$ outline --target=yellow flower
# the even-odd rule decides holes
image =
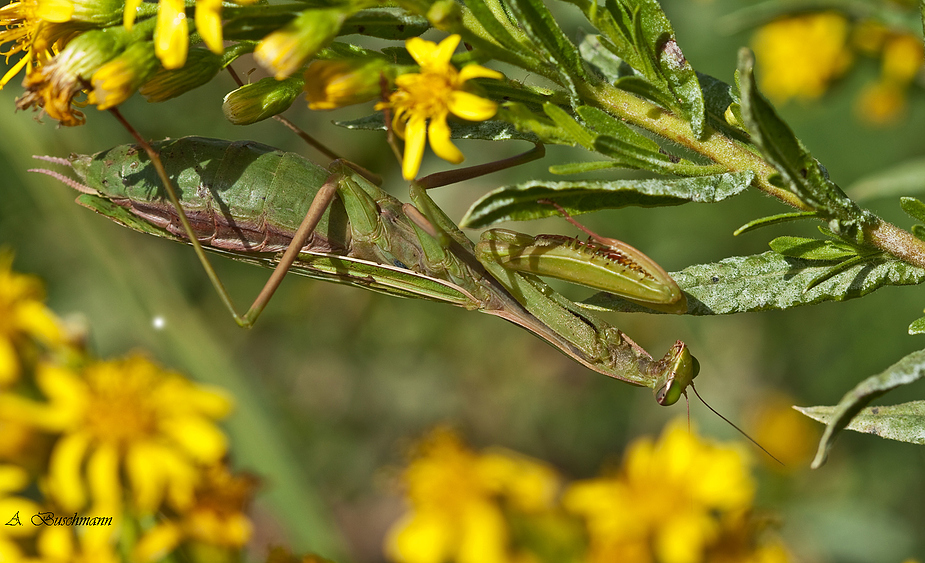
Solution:
[[[392,560],[409,563],[440,563],[451,560],[461,563],[495,563],[515,560],[509,545],[509,533],[505,519],[504,507],[525,511],[548,509],[552,504],[558,485],[557,477],[552,470],[536,461],[504,452],[478,454],[465,447],[456,435],[445,429],[437,429],[425,440],[404,475],[411,512],[390,530],[386,550]]]
[[[139,561],[157,561],[176,548],[181,541],[190,540],[224,548],[240,549],[246,544],[252,534],[252,525],[244,512],[252,498],[258,483],[256,478],[247,474],[233,475],[223,464],[217,464],[207,470],[202,481],[196,488],[194,502],[174,519],[159,523],[142,537],[135,549],[135,559]]]
[[[447,123],[449,114],[471,121],[484,121],[494,116],[497,110],[497,104],[468,92],[463,89],[468,80],[481,77],[499,79],[503,78],[502,73],[477,65],[469,65],[458,71],[452,65],[450,60],[461,39],[459,35],[451,35],[438,44],[415,37],[406,41],[406,48],[421,67],[421,72],[405,74],[396,79],[397,90],[389,96],[389,101],[377,104],[376,109],[392,109],[392,127],[398,135],[405,139],[403,162],[403,177],[408,180],[413,180],[419,171],[427,138],[434,153],[441,158],[455,164],[461,163],[464,157],[450,139],[450,129]]]
[[[144,512],[156,510],[165,498],[179,510],[193,501],[193,491],[201,467],[215,463],[226,453],[226,438],[213,422],[229,413],[230,401],[216,390],[191,383],[178,374],[166,371],[142,357],[134,356],[123,360],[90,363],[79,375],[61,367],[42,366],[36,376],[37,385],[48,399],[48,403],[37,403],[15,396],[0,396],[0,411],[44,430],[61,434],[51,453],[47,484],[49,493],[65,511],[78,510],[86,505],[88,486],[95,503],[107,509],[122,507],[121,475],[126,475],[135,507]]]
[[[115,544],[118,538],[118,526],[102,526],[80,527],[80,534],[75,534],[75,526],[53,526],[44,529],[39,536],[37,542],[37,550],[41,558],[34,563],[124,563],[115,550]]]
[[[188,23],[186,19],[185,5],[184,0],[159,0],[159,7],[154,38],[156,55],[165,69],[176,69],[182,67],[185,62],[189,46]]]
[[[9,493],[21,490],[29,484],[29,478],[27,472],[21,468],[13,465],[0,465],[0,562],[14,562],[21,561],[22,554],[15,540],[32,534],[36,530],[30,521],[31,516],[39,512],[39,506],[31,500],[15,496],[9,496]]]
[[[299,71],[308,60],[335,38],[348,14],[342,6],[333,8],[314,8],[306,10],[282,28],[268,35],[259,43],[254,52],[254,59],[278,80],[284,79]]]
[[[628,449],[622,471],[616,475],[578,482],[569,487],[563,498],[564,508],[586,519],[590,542],[588,561],[600,563],[614,561],[632,562],[691,563],[705,561],[702,554],[721,536],[723,517],[748,510],[754,493],[754,485],[737,450],[704,443],[688,432],[686,423],[680,420],[668,427],[658,444],[642,438]]]
[[[58,344],[62,339],[62,332],[55,317],[42,302],[44,297],[41,284],[37,278],[11,272],[12,255],[8,253],[0,253],[0,390],[14,383],[21,373],[21,354],[29,354],[29,348],[34,346],[33,338],[46,345]]]
[[[129,39],[128,33],[121,25],[99,30],[90,30],[82,33],[68,43],[66,48],[55,56],[51,61],[27,75],[24,84],[28,92],[17,100],[17,109],[39,108],[64,125],[70,126],[81,125],[85,120],[83,114],[71,107],[73,100],[84,87],[84,83],[105,63],[120,53]]]
[[[209,50],[216,54],[221,54],[223,51],[223,39],[221,23],[221,14],[222,0],[197,0],[194,19],[196,28]]]
[[[138,42],[132,44],[121,54],[103,65],[93,73],[91,81],[93,88],[88,97],[88,103],[97,105],[99,110],[104,110],[118,105],[127,100],[137,89],[157,72],[158,66],[152,42]]]
[[[315,60],[305,72],[305,90],[310,110],[328,110],[365,102],[375,99],[381,92],[380,80],[381,74],[389,65],[383,60],[376,59],[369,61]]]
[[[925,55],[921,38],[911,35],[902,34],[891,38],[885,45],[883,50],[882,73],[883,79],[903,84],[911,82],[921,69],[924,61]]]
[[[849,23],[845,17],[835,12],[822,12],[781,19],[763,26],[755,35],[752,42],[756,57],[761,69],[761,86],[765,94],[779,102],[784,102],[792,98],[814,99],[820,97],[826,90],[831,82],[841,76],[849,67],[854,56],[848,47]]]
[[[791,472],[805,468],[815,452],[820,433],[812,421],[792,408],[793,402],[789,397],[779,396],[765,399],[757,413],[752,425],[754,438],[781,460],[782,465],[766,456],[760,456],[767,466],[777,472]]]

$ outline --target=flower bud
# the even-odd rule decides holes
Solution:
[[[381,93],[380,76],[389,66],[386,61],[380,59],[364,60],[315,60],[305,72],[305,90],[310,110],[327,110],[365,102],[377,98]]]
[[[297,76],[282,80],[277,80],[273,78],[264,78],[257,82],[243,86],[231,92],[225,96],[222,107],[225,118],[235,125],[245,125],[254,123],[281,113],[290,107],[302,90],[304,83],[302,76]]]
[[[145,41],[131,44],[123,53],[101,66],[93,75],[91,81],[93,89],[88,98],[89,103],[96,104],[99,110],[105,110],[120,104],[126,100],[157,71],[159,64],[155,55],[153,42]]]
[[[333,40],[336,36],[348,14],[343,8],[326,8],[322,9],[309,9],[305,11],[281,29],[266,36],[257,47],[254,53],[256,61],[280,80],[290,76],[296,72],[321,49]]]
[[[124,0],[41,0],[36,7],[36,16],[45,21],[55,23],[62,23],[70,21],[90,23],[103,27],[107,27],[120,23],[123,19],[123,13],[125,6]]]
[[[214,78],[223,67],[223,57],[202,48],[192,48],[188,54],[186,62],[181,69],[162,69],[155,74],[138,90],[150,102],[162,102],[173,98],[205,84]]]

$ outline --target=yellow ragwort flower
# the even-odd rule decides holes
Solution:
[[[133,356],[121,360],[92,362],[79,373],[58,366],[41,366],[36,376],[37,385],[49,401],[38,403],[16,396],[0,396],[0,411],[46,431],[60,434],[51,454],[47,487],[50,495],[65,511],[76,511],[87,505],[88,488],[96,506],[117,509],[123,505],[122,475],[126,476],[135,508],[143,512],[156,510],[165,498],[178,510],[193,502],[193,491],[203,467],[217,462],[226,453],[226,437],[214,423],[230,411],[230,401],[218,390],[195,384],[177,374],[163,369],[141,356]]]
[[[618,561],[626,563],[698,563],[707,561],[704,554],[723,535],[723,518],[749,510],[754,492],[754,485],[739,452],[733,448],[716,446],[702,442],[690,432],[682,419],[668,426],[658,444],[644,438],[629,447],[621,473],[611,476],[576,482],[564,493],[563,504],[567,510],[584,518],[587,524],[590,543],[587,561],[595,563]]]
[[[29,477],[26,471],[16,465],[0,465],[0,562],[15,562],[24,561],[23,555],[15,540],[28,536],[34,533],[36,529],[30,521],[31,516],[39,512],[39,506],[31,500],[21,497],[8,495],[10,493],[21,490],[29,484]]]
[[[216,464],[206,470],[203,480],[196,488],[194,502],[175,518],[160,523],[147,531],[136,546],[134,560],[142,562],[159,560],[175,549],[180,542],[190,540],[222,548],[240,549],[248,542],[252,532],[252,525],[245,512],[258,485],[256,477],[246,474],[232,474],[224,464]]]
[[[411,511],[390,530],[385,551],[391,560],[406,563],[439,563],[452,560],[461,563],[497,563],[515,560],[509,547],[509,532],[502,507],[510,507],[523,511],[545,510],[551,506],[558,487],[558,479],[552,470],[539,462],[505,452],[478,454],[466,448],[455,434],[445,429],[437,429],[419,447],[419,451],[403,475]]]
[[[760,28],[752,40],[755,56],[761,70],[760,85],[766,95],[778,102],[784,102],[792,98],[814,99],[820,97],[827,89],[830,83],[842,75],[851,64],[854,55],[848,46],[849,32],[849,21],[842,15],[835,12],[820,12],[777,20]]]
[[[62,342],[63,334],[55,316],[43,304],[44,295],[40,281],[34,277],[15,273],[11,270],[12,255],[8,253],[0,253],[0,390],[14,383],[21,373],[21,354],[37,341],[45,345],[54,345]]]
[[[309,108],[313,110],[329,110],[369,101],[378,97],[381,93],[380,77],[382,72],[389,66],[385,60],[375,59],[368,61],[333,60],[314,60],[305,72],[305,90]]]
[[[156,55],[165,69],[176,69],[184,66],[189,47],[189,26],[186,20],[185,4],[184,0],[159,0],[157,20],[154,38]]]
[[[124,563],[116,550],[116,544],[118,540],[118,526],[98,526],[78,527],[79,533],[75,533],[75,526],[52,526],[42,530],[37,540],[37,550],[40,556],[38,560],[29,559],[29,563]]]
[[[497,110],[497,104],[464,90],[466,81],[475,78],[503,79],[502,73],[477,65],[469,65],[458,71],[450,62],[452,56],[461,39],[459,35],[451,35],[438,44],[415,37],[407,40],[406,49],[421,67],[420,72],[401,75],[395,81],[398,90],[391,94],[388,101],[377,104],[376,109],[390,108],[392,112],[392,125],[396,133],[405,140],[405,144],[402,169],[404,178],[412,181],[419,171],[427,138],[434,153],[441,158],[455,164],[462,162],[464,157],[457,147],[450,141],[450,130],[447,121],[450,114],[471,121],[484,121],[494,116]]]

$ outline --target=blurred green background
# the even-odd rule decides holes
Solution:
[[[499,444],[551,462],[569,478],[593,477],[604,463],[618,461],[627,442],[642,434],[656,435],[668,419],[686,414],[683,406],[661,409],[650,393],[590,372],[523,330],[494,318],[437,304],[398,299],[290,276],[252,330],[239,329],[224,309],[189,247],[133,233],[74,204],[72,191],[47,177],[27,173],[33,154],[93,153],[131,140],[110,115],[88,108],[88,125],[70,130],[11,109],[20,90],[15,80],[0,95],[7,112],[0,125],[0,245],[16,251],[15,269],[43,277],[52,309],[89,327],[91,349],[104,358],[141,348],[158,361],[196,379],[226,387],[237,397],[239,408],[228,424],[236,466],[263,475],[264,485],[255,513],[259,546],[283,543],[347,561],[380,562],[383,534],[403,509],[393,481],[410,442],[438,422],[456,425],[476,448]],[[913,288],[886,288],[864,299],[781,312],[712,318],[624,315],[610,319],[656,356],[678,339],[686,340],[703,365],[697,388],[713,406],[748,429],[756,411],[783,396],[797,405],[835,404],[852,385],[923,345],[905,331],[924,306]],[[807,459],[780,472],[771,471],[761,453],[752,449],[760,484],[757,507],[780,519],[782,535],[799,561],[887,562],[925,556],[925,448],[845,432],[823,469],[810,471]],[[780,204],[759,195],[748,194],[720,204],[657,209],[625,209],[582,218],[595,231],[631,242],[673,272],[692,264],[765,251],[769,240],[783,233],[814,236],[814,225],[767,228],[733,239],[731,231],[751,219],[784,210]],[[907,119],[890,128],[873,128],[856,120],[851,109],[861,85],[876,77],[875,63],[860,64],[821,101],[780,108],[799,136],[843,188],[862,176],[924,153],[925,97],[913,91]],[[244,129],[227,124],[220,110],[222,96],[235,86],[225,74],[211,84],[171,102],[152,106],[136,95],[122,111],[149,139],[193,135],[255,140],[320,159],[278,124],[267,122]],[[685,54],[697,70],[731,82],[738,48],[748,43],[749,34],[722,35],[716,20],[744,4],[737,1],[662,0]],[[386,184],[395,196],[406,199],[406,190],[379,132],[349,132],[331,125],[331,120],[355,118],[369,111],[309,112],[300,100],[286,115],[351,160],[389,175]],[[555,146],[542,162],[443,189],[436,200],[457,220],[476,197],[500,185],[534,177],[547,178],[546,166],[576,154]],[[214,257],[213,262],[243,311],[267,278],[268,271]],[[734,431],[696,402],[690,412],[701,432],[715,439],[740,440]],[[528,148],[459,142],[472,164]],[[904,227],[911,226],[894,199],[873,201],[874,211]],[[563,220],[507,225],[521,231],[576,233]],[[921,385],[887,395],[887,404],[921,397]],[[771,448],[793,446],[806,437],[779,436]],[[431,156],[423,173],[447,167]],[[573,299],[587,295],[581,288],[561,287]],[[234,67],[245,74],[251,62],[241,62]]]

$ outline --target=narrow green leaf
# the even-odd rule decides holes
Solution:
[[[906,213],[911,217],[920,221],[925,222],[925,203],[913,197],[901,197],[900,200],[901,207],[905,213]]]
[[[602,161],[586,161],[549,166],[549,172],[556,175],[567,175],[622,167],[626,167],[622,163],[612,160],[606,160]]]
[[[817,217],[817,212],[793,212],[774,215],[753,220],[738,228],[732,235],[736,236],[761,227],[793,221],[808,218],[813,218]]]
[[[547,59],[551,59],[556,62],[556,69],[563,81],[578,98],[574,83],[588,78],[582,63],[577,46],[570,41],[541,0],[512,0],[508,4],[521,26],[533,42],[544,49],[548,55]]]
[[[687,296],[688,307],[687,315],[716,315],[758,311],[779,310],[831,301],[840,301],[860,297],[888,285],[916,285],[925,281],[925,271],[898,260],[885,260],[875,264],[869,263],[857,264],[805,292],[812,281],[832,268],[829,264],[787,257],[771,251],[758,255],[728,258],[717,263],[695,265],[670,274]],[[585,300],[581,305],[593,309],[623,312],[650,311],[606,293],[599,293]]]
[[[420,35],[432,27],[427,19],[421,16],[411,15],[397,8],[386,8],[372,8],[361,11],[347,18],[340,31],[339,35],[357,34],[392,40],[402,40]]]
[[[658,153],[660,146],[654,141],[614,117],[599,109],[589,106],[581,106],[576,109],[577,114],[598,134],[612,137],[634,145],[649,152]]]
[[[592,151],[594,146],[595,134],[580,124],[570,115],[564,110],[558,106],[548,103],[544,105],[544,112],[574,143]]]
[[[628,167],[648,170],[663,174],[671,174],[681,176],[712,176],[723,172],[727,168],[722,165],[701,165],[682,159],[658,152],[651,151],[620,139],[600,134],[595,140],[594,145],[595,150],[618,161],[623,163]]]
[[[859,255],[857,249],[847,244],[834,241],[788,236],[782,236],[772,240],[769,245],[774,251],[781,255],[809,260],[841,260]]]
[[[491,120],[480,122],[450,122],[451,137],[455,139],[504,140],[516,139],[534,142],[540,140],[532,132],[526,131],[522,132],[517,129],[514,124],[497,120]],[[347,121],[335,121],[335,125],[349,129],[366,130],[386,130],[384,118],[380,111],[365,117]]]
[[[925,226],[917,224],[912,227],[911,231],[914,236],[919,239],[925,241]]]
[[[908,195],[919,193],[925,193],[925,159],[917,159],[904,162],[893,167],[862,178],[858,180],[846,189],[846,193],[853,199],[857,201],[868,200],[885,197]]]
[[[753,69],[754,61],[751,52],[743,48],[740,52],[738,70],[742,96],[741,103],[742,115],[749,132],[767,160],[773,165],[780,175],[783,185],[816,210],[844,221],[855,221],[863,219],[862,211],[833,183],[829,180],[824,170],[802,145],[788,125],[781,119],[772,106],[757,89]]]
[[[921,334],[925,333],[925,317],[921,317],[909,325],[908,332],[910,335]]]
[[[829,414],[825,431],[820,441],[816,456],[812,464],[812,468],[818,468],[824,463],[838,433],[848,425],[863,408],[873,400],[891,390],[903,385],[907,385],[925,376],[925,350],[921,350],[908,355],[879,374],[870,377],[861,382],[846,394],[832,410]]]
[[[747,188],[753,177],[751,172],[743,172],[674,180],[640,180],[553,182],[534,181],[497,189],[484,196],[471,207],[460,224],[469,228],[483,228],[503,221],[516,220],[528,220],[558,215],[558,211],[551,206],[537,203],[540,199],[554,200],[571,214],[576,215],[607,208],[618,208],[632,205],[645,207],[677,205],[689,202],[713,203],[740,193]]]
[[[524,45],[513,36],[508,26],[504,25],[500,18],[509,19],[506,14],[493,12],[492,7],[500,9],[496,2],[489,6],[488,2],[482,1],[468,2],[466,6],[481,26],[487,31],[489,36],[505,48],[516,52],[518,55],[535,59],[535,55],[525,48]]]
[[[925,401],[913,401],[906,403],[887,406],[869,407],[862,409],[844,429],[872,434],[889,439],[916,444],[925,444]],[[815,407],[793,407],[800,412],[817,421],[827,424],[833,419],[838,407],[830,406],[819,406]]]

